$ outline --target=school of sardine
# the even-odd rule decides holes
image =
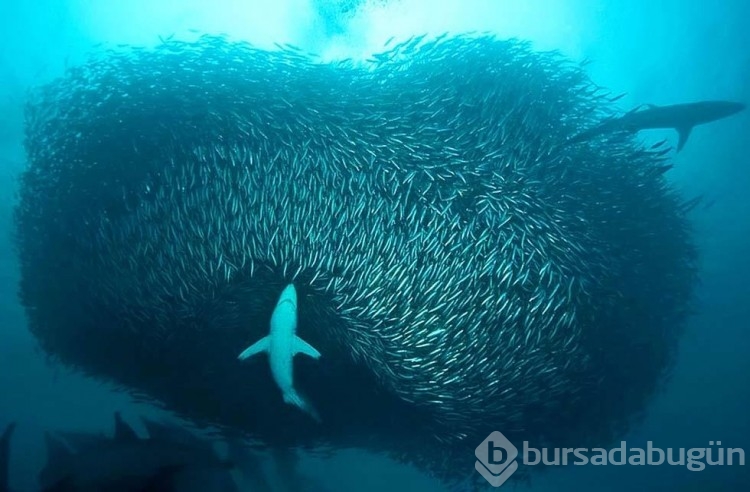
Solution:
[[[22,297],[32,330],[49,353],[91,374],[148,395],[191,418],[238,428],[268,441],[343,444],[383,449],[447,478],[473,473],[474,449],[493,429],[529,442],[605,443],[638,416],[670,365],[695,283],[695,252],[686,215],[690,204],[671,188],[664,174],[670,163],[663,146],[644,148],[627,134],[598,135],[584,141],[567,141],[613,112],[608,93],[591,83],[583,69],[554,53],[537,53],[526,43],[481,36],[414,38],[364,62],[323,63],[292,46],[270,51],[206,35],[196,42],[166,41],[155,49],[128,48],[103,52],[32,94],[27,110],[26,144],[29,166],[22,179],[17,215]],[[295,379],[322,415],[320,426],[284,406],[260,365],[236,363],[236,353],[267,332],[269,315],[283,286],[293,282],[299,292],[299,333],[323,354],[318,363],[297,362]]]

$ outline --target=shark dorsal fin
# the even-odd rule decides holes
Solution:
[[[0,492],[9,492],[9,472],[8,468],[10,456],[10,443],[11,437],[15,428],[16,423],[10,423],[0,438]]]
[[[690,135],[693,127],[689,125],[688,127],[676,128],[679,136],[679,139],[676,151],[679,152],[681,151]]]
[[[67,468],[70,464],[72,460],[73,454],[72,452],[65,443],[48,432],[45,432],[45,440],[47,451],[47,463],[49,467],[58,468]]]
[[[115,412],[115,429],[114,440],[121,442],[130,442],[139,440],[138,436],[132,427],[126,423],[119,412]]]
[[[7,447],[9,447],[9,443],[16,426],[16,422],[12,422],[8,424],[5,430],[0,438],[0,442],[1,450],[3,450]]]

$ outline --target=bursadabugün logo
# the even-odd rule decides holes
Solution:
[[[550,466],[569,465],[607,465],[656,466],[664,464],[675,466],[686,466],[688,470],[696,472],[702,471],[708,466],[718,466],[745,465],[745,454],[743,448],[723,448],[720,441],[709,441],[709,447],[691,448],[671,448],[664,449],[653,446],[653,441],[648,441],[645,449],[637,447],[630,448],[625,441],[621,441],[620,446],[608,450],[603,448],[530,448],[528,441],[523,441],[521,461],[524,465],[532,466],[542,464]],[[494,431],[475,450],[476,459],[475,468],[493,487],[500,487],[518,468],[519,450],[499,431]]]

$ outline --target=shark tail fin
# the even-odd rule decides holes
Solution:
[[[692,130],[692,126],[687,127],[677,128],[676,129],[678,133],[679,137],[678,145],[676,151],[679,152],[681,151],[688,139]]]
[[[244,350],[238,357],[239,360],[244,360],[252,356],[269,350],[270,342],[269,338],[270,337],[266,336]]]
[[[318,423],[321,423],[321,419],[316,409],[293,388],[290,389],[290,390],[284,393],[283,398],[285,403],[296,406],[306,413]]]

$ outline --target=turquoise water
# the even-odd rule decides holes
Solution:
[[[119,409],[131,418],[163,412],[46,360],[26,328],[24,314],[16,297],[19,273],[12,244],[12,212],[19,173],[24,169],[22,108],[27,87],[46,83],[80,62],[95,46],[157,45],[161,38],[194,39],[196,32],[220,33],[270,49],[277,43],[289,43],[320,54],[324,59],[361,58],[378,51],[389,38],[405,39],[414,34],[479,31],[531,40],[537,50],[558,50],[574,60],[590,60],[587,69],[595,82],[625,96],[617,102],[625,111],[639,104],[668,104],[715,99],[750,102],[750,56],[746,20],[750,15],[747,3],[727,1],[710,8],[705,2],[589,1],[473,2],[370,2],[345,8],[300,0],[284,2],[140,2],[41,1],[15,4],[5,1],[0,8],[0,106],[3,115],[0,124],[0,227],[5,232],[0,239],[0,338],[0,426],[13,419],[20,423],[14,443],[11,481],[17,490],[33,490],[37,473],[44,460],[42,433],[50,429],[109,430],[112,412]],[[651,440],[662,447],[706,447],[709,440],[750,450],[750,421],[747,417],[750,338],[747,330],[750,264],[750,200],[747,196],[750,183],[750,113],[695,128],[685,149],[674,157],[674,167],[667,179],[688,195],[705,195],[710,206],[699,206],[692,215],[701,256],[699,303],[682,340],[677,365],[664,391],[650,405],[643,423],[623,437],[632,448]],[[586,466],[552,470],[532,480],[531,490],[676,490],[743,490],[750,482],[747,467],[712,467],[696,473],[683,466]],[[305,459],[299,466],[329,490],[440,490],[441,486],[418,471],[371,456],[348,451],[330,459]],[[659,130],[640,134],[648,142],[667,138],[674,145],[675,132]]]

